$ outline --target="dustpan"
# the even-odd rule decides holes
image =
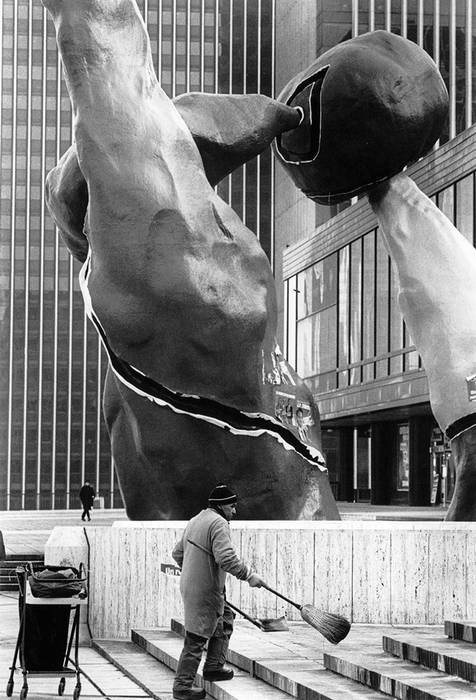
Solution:
[[[261,625],[262,631],[266,632],[289,631],[285,616],[282,616],[278,618],[260,618],[257,620]]]
[[[280,618],[254,618],[238,608],[227,599],[226,601],[227,605],[257,627],[264,632],[268,632],[289,631],[285,616],[281,616]]]

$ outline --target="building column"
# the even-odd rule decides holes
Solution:
[[[409,462],[409,506],[429,506],[431,493],[431,480],[430,457],[429,452],[431,435],[434,424],[434,420],[432,416],[415,416],[409,418],[409,443],[410,447]]]

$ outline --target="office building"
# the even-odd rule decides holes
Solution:
[[[83,480],[88,477],[109,508],[123,505],[111,460],[108,438],[100,408],[106,360],[95,331],[86,318],[77,279],[79,268],[60,240],[45,206],[45,176],[71,144],[71,109],[56,46],[54,26],[39,0],[3,0],[0,17],[1,53],[1,152],[2,162],[0,214],[0,509],[79,508],[78,492]],[[139,0],[139,5],[148,26],[156,71],[162,85],[170,97],[189,91],[272,94],[274,89],[274,0]],[[228,178],[218,187],[221,193],[259,238],[271,261],[273,256],[272,158],[268,152]]]
[[[324,447],[335,494],[339,499],[417,505],[445,502],[451,497],[454,475],[448,447],[431,413],[426,373],[399,312],[395,276],[366,197],[333,208],[316,205],[290,185],[290,180],[281,168],[276,169],[275,247],[277,284],[283,288],[281,312],[283,345],[286,356],[310,386],[320,407]],[[450,104],[448,124],[433,152],[409,168],[408,172],[473,245],[475,241],[475,171],[476,167],[475,84],[475,18],[471,0],[402,0],[337,2],[325,1],[277,3],[276,20],[276,64],[276,84],[278,92],[291,77],[311,63],[316,56],[341,41],[374,29],[388,29],[417,43],[433,57],[448,87]],[[290,32],[300,38],[291,45],[286,40]]]

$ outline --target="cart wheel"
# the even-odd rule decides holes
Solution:
[[[78,700],[78,699],[80,696],[81,688],[81,684],[78,683],[75,687],[73,694],[73,700]]]
[[[28,690],[28,686],[23,686],[20,693],[20,700],[25,700],[26,696],[27,698]]]
[[[58,688],[58,695],[62,696],[64,694],[65,686],[65,679],[63,676],[60,680]]]
[[[6,687],[6,695],[7,697],[11,697],[13,692],[14,685],[14,681],[13,680],[9,680]]]

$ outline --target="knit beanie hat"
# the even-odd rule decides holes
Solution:
[[[212,505],[219,506],[233,504],[237,502],[237,495],[229,488],[223,484],[218,484],[211,492],[208,499],[209,504]]]

